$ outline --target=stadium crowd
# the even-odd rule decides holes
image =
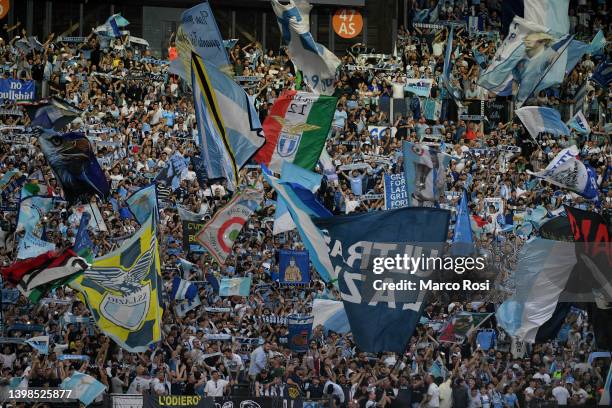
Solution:
[[[383,174],[403,174],[401,146],[402,140],[441,143],[452,158],[440,207],[455,209],[464,187],[470,196],[470,212],[484,221],[478,232],[478,249],[495,271],[495,288],[482,299],[459,294],[434,293],[405,353],[368,354],[356,348],[350,333],[336,333],[321,326],[314,328],[308,353],[296,353],[288,350],[286,316],[293,313],[309,314],[314,298],[341,299],[333,284],[324,285],[313,268],[310,286],[281,286],[271,280],[271,272],[278,268],[279,249],[303,249],[297,230],[274,236],[272,228],[276,195],[255,166],[241,170],[241,183],[265,190],[265,201],[245,225],[225,265],[218,265],[210,255],[186,250],[178,205],[208,220],[233,196],[224,180],[200,181],[192,165],[182,175],[177,189],[159,189],[162,269],[166,292],[174,275],[199,282],[200,306],[180,316],[171,300],[163,313],[163,340],[145,353],[127,353],[82,318],[91,313],[71,288],[58,288],[35,305],[22,296],[13,304],[2,304],[2,322],[5,337],[22,338],[45,334],[51,337],[49,354],[40,354],[26,344],[0,343],[0,380],[3,387],[55,387],[75,370],[90,374],[109,387],[108,393],[221,396],[245,390],[254,396],[287,396],[291,387],[307,398],[331,398],[335,407],[408,407],[505,408],[564,405],[593,405],[601,397],[610,359],[587,359],[592,352],[610,350],[611,345],[594,342],[591,316],[577,312],[569,315],[557,339],[516,348],[491,317],[481,328],[496,330],[497,341],[485,350],[477,346],[475,333],[459,345],[437,340],[438,323],[463,310],[493,312],[507,294],[517,254],[526,237],[500,228],[512,221],[513,213],[543,206],[550,216],[565,204],[605,214],[612,208],[609,174],[612,156],[609,127],[611,92],[589,83],[583,109],[593,132],[589,135],[531,138],[518,120],[494,122],[458,120],[461,111],[440,87],[448,29],[400,27],[397,54],[384,65],[365,68],[358,63],[359,46],[343,56],[335,92],[338,102],[326,148],[330,159],[316,170],[326,175],[317,196],[334,215],[384,210]],[[16,34],[27,37],[25,30],[4,28],[0,48],[3,77],[35,80],[38,97],[56,96],[84,111],[68,128],[88,134],[113,191],[108,202],[96,201],[106,225],[89,231],[98,257],[110,251],[139,228],[124,202],[130,194],[148,184],[177,150],[186,158],[198,153],[193,97],[187,84],[168,72],[168,61],[156,59],[126,37],[103,42],[93,33],[82,43],[63,42],[51,35],[40,47],[20,48]],[[476,12],[485,18],[485,34],[475,35],[460,29],[456,33],[453,83],[461,89],[465,104],[494,100],[495,96],[475,84],[480,72],[493,58],[500,39],[500,1],[477,2]],[[263,50],[259,43],[237,44],[230,51],[235,76],[257,76],[259,81],[245,84],[263,123],[279,93],[296,85],[295,70],[284,50]],[[16,169],[57,198],[63,194],[33,135],[22,136],[10,126],[28,126],[29,119],[22,107],[5,103],[0,122],[0,176]],[[596,169],[602,199],[599,205],[576,194],[536,180],[525,172],[541,170],[564,146],[578,145],[581,158]],[[595,57],[586,55],[561,86],[539,94],[536,103],[558,108],[565,116],[579,86],[595,67]],[[610,33],[606,3],[581,1],[570,10],[572,34],[589,41],[599,28]],[[67,203],[59,201],[43,221],[46,239],[60,248],[72,245],[78,226]],[[0,258],[5,267],[15,261],[17,212],[7,209],[15,198],[3,197]],[[205,281],[215,271],[224,276],[253,276],[250,297],[219,297]],[[405,95],[405,104],[390,117],[389,106],[404,78],[434,78],[431,98]],[[464,2],[446,2],[440,19],[459,20],[471,12]],[[425,118],[425,99],[437,99],[442,106],[436,119]],[[504,213],[502,219],[493,217],[485,198],[502,198]],[[520,153],[498,154],[497,146],[520,146]],[[366,163],[361,169],[342,170],[343,164]],[[368,126],[388,128],[375,138]],[[58,359],[60,355],[88,356],[82,360]],[[255,344],[241,343],[230,338],[259,339]],[[197,267],[187,271],[180,258],[194,263]],[[475,59],[475,50],[483,59],[482,64]]]

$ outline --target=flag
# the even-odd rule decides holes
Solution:
[[[205,275],[206,281],[210,284],[213,289],[214,294],[215,293],[219,293],[220,288],[220,284],[218,279],[217,278],[213,273],[209,272],[208,271]]]
[[[309,255],[307,251],[299,251],[295,250],[281,249],[279,252],[279,264],[278,281],[282,284],[303,284],[307,285],[310,281],[309,259]]]
[[[32,127],[40,126],[44,129],[60,131],[75,119],[81,115],[83,111],[62,99],[56,98],[52,98],[34,102],[25,102],[17,104],[23,106],[30,118]]]
[[[224,297],[233,296],[237,296],[248,297],[250,293],[250,289],[252,281],[252,278],[250,277],[228,278],[221,278],[219,285],[219,296]]]
[[[457,88],[451,84],[451,74],[452,66],[451,57],[453,49],[453,42],[454,26],[451,26],[449,34],[445,51],[445,56],[443,68],[442,84],[446,90],[450,95],[457,105],[457,106],[461,107],[463,105],[461,103],[462,97],[460,89]]]
[[[45,132],[38,139],[42,151],[53,172],[60,183],[66,199],[71,206],[79,201],[89,202],[93,194],[101,198],[106,198],[110,191],[110,186],[87,138],[83,133],[72,132],[64,134],[49,133]]]
[[[176,205],[179,217],[182,221],[195,222],[202,222],[203,218],[204,218],[204,214],[200,214],[192,212],[186,209],[186,208],[179,204]]]
[[[201,157],[192,155],[190,160],[193,167],[193,171],[196,173],[196,177],[198,182],[201,188],[207,184],[208,178],[206,171],[206,164]]]
[[[36,303],[42,296],[46,288],[52,286],[55,282],[71,278],[88,268],[87,262],[82,258],[77,256],[75,252],[71,249],[67,249],[61,252],[50,251],[37,256],[16,262],[9,266],[1,269],[1,272],[4,280],[16,286],[24,296],[28,297],[32,302]]]
[[[574,116],[571,120],[567,122],[567,126],[575,130],[581,134],[587,135],[591,133],[591,129],[586,118],[580,109]]]
[[[155,183],[142,188],[135,192],[125,200],[128,206],[130,211],[141,225],[145,223],[150,216],[153,215],[154,223],[157,224],[159,217],[157,199]]]
[[[176,300],[187,300],[192,301],[198,294],[198,290],[197,286],[189,281],[182,279],[179,277],[174,277],[172,281],[171,299]]]
[[[190,82],[191,53],[194,52],[201,56],[204,60],[222,70],[227,70],[231,65],[226,46],[220,32],[208,1],[204,0],[203,2],[183,12],[181,16],[181,23],[178,28],[176,36],[176,46],[178,53],[178,58],[171,61],[169,69],[171,73],[179,75],[185,81]]]
[[[263,199],[263,192],[248,188],[234,196],[230,202],[229,202],[213,216],[196,237],[196,239],[215,259],[219,264],[223,264],[230,253],[234,242],[240,233],[244,225],[250,217],[260,205]]]
[[[288,345],[291,350],[298,353],[304,353],[308,351],[309,347],[309,340],[311,336],[314,318],[313,316],[304,316],[291,314],[287,316],[288,341]]]
[[[71,390],[72,392],[70,396],[71,399],[77,399],[86,406],[90,404],[101,394],[106,390],[106,386],[97,380],[92,376],[75,371],[71,376],[63,380],[60,386],[61,389],[66,390]]]
[[[444,176],[448,165],[450,161],[450,156],[436,151],[428,145],[404,141],[402,145],[404,160],[404,173],[406,181],[406,191],[413,206],[421,206],[426,203],[434,204],[439,201],[439,197],[444,193],[445,180]]]
[[[574,112],[581,111],[584,109],[585,101],[587,94],[587,85],[588,81],[586,79],[582,84],[576,91],[575,95],[573,97],[574,102],[573,105],[573,110]]]
[[[184,259],[179,257],[177,257],[177,264],[180,268],[182,272],[184,277],[192,271],[197,270],[199,271],[199,267],[195,264]]]
[[[209,178],[226,178],[228,182],[228,190],[235,191],[238,181],[238,171],[265,141],[261,134],[262,129],[257,112],[247,94],[239,85],[213,65],[205,62],[203,58],[192,52],[191,61],[191,78],[201,154],[206,167],[206,173]]]
[[[597,185],[593,183],[593,173],[590,174],[585,164],[578,159],[578,149],[574,144],[571,147],[563,149],[549,164],[545,169],[534,173],[528,170],[527,173],[533,175],[559,187],[568,189],[577,193],[588,199],[595,199],[598,195]]]
[[[91,311],[97,325],[103,333],[111,338],[121,347],[130,352],[145,352],[149,345],[161,340],[162,293],[158,244],[151,216],[132,237],[124,241],[118,249],[94,260],[93,265],[83,274],[70,283],[70,287],[79,291]]]
[[[381,274],[375,270],[378,260],[404,256],[413,257],[436,257],[441,251],[447,237],[450,212],[446,210],[430,208],[407,207],[397,209],[318,219],[314,222],[325,236],[326,250],[338,277],[338,285],[356,345],[363,351],[374,352],[390,351],[403,353],[420,317],[425,304],[426,289],[422,291],[418,283],[426,271],[400,271],[390,270]],[[376,284],[391,281],[396,284],[408,281],[415,283],[415,290],[385,290]]]
[[[572,40],[567,51],[567,60],[565,69],[565,73],[569,74],[580,61],[585,54],[595,55],[601,52],[601,50],[605,47],[606,41],[605,36],[602,30],[600,29],[589,44],[576,40]]]
[[[611,364],[609,369],[604,387],[599,403],[599,405],[608,406],[612,405],[612,364]]]
[[[21,194],[22,199],[20,203],[16,232],[29,232],[39,238],[42,234],[42,220],[53,207],[54,200],[53,197],[34,196],[30,196],[23,198],[27,193],[25,193],[23,188]]]
[[[336,70],[341,61],[330,51],[320,44],[315,42],[310,30],[308,13],[312,7],[304,0],[290,0],[289,4],[283,5],[277,0],[271,0],[273,9],[277,17],[283,43],[288,46],[288,55],[298,69],[302,72],[304,82],[317,94],[330,95],[334,93],[335,85]]]
[[[536,45],[542,43],[542,47],[535,46],[529,49],[526,48],[525,57],[518,63],[513,72],[514,79],[518,84],[518,89],[515,100],[519,108],[530,98],[536,96],[539,91],[562,83],[566,75],[567,55],[567,49],[573,39],[573,35],[568,34],[559,39],[554,41],[547,37],[537,41],[540,37],[535,38],[532,40],[530,35],[526,37],[527,44],[531,44],[531,41],[536,41]]]
[[[598,346],[604,348],[612,343],[612,328],[609,323],[612,319],[612,255],[610,239],[611,235],[610,228],[604,217],[600,214],[571,207],[565,206],[566,211],[576,244],[576,253],[579,260],[578,264],[579,270],[568,285],[572,294],[577,294],[585,291],[593,303],[589,303],[588,314],[593,317],[593,325],[595,341]],[[582,291],[577,290],[582,287]]]
[[[533,343],[539,328],[552,317],[561,294],[565,288],[573,268],[577,261],[573,243],[535,238],[524,245],[518,255],[518,263],[515,273],[515,280],[516,288],[512,297],[502,303],[496,313],[497,323],[512,336],[516,336],[522,341]]]
[[[473,252],[474,248],[471,227],[470,215],[467,203],[467,195],[465,190],[464,190],[460,201],[457,206],[457,212],[456,210],[457,217],[452,241],[451,252],[452,256],[466,256]]]
[[[324,238],[322,234],[313,222],[312,218],[318,218],[331,217],[332,215],[324,206],[319,203],[310,191],[294,183],[281,182],[277,179],[264,171],[263,174],[269,185],[273,187],[279,197],[284,200],[301,237],[302,241],[309,253],[312,262],[320,277],[326,282],[334,281],[337,276],[331,263]]]
[[[314,193],[317,191],[321,183],[322,175],[314,173],[288,162],[283,161],[281,167],[281,182],[292,182],[300,185]],[[273,230],[274,235],[295,229],[295,225],[287,208],[287,205],[282,197],[277,197]]]
[[[103,33],[108,36],[115,38],[121,37],[124,33],[119,29],[125,27],[130,24],[126,19],[119,14],[115,14],[110,16],[103,25],[96,27],[94,31],[97,33]]]
[[[44,355],[48,354],[49,350],[49,336],[36,336],[38,337],[33,337],[25,340],[25,343],[29,345],[33,348],[40,354],[44,354]]]
[[[176,151],[165,164],[162,170],[157,175],[155,178],[158,196],[163,200],[162,192],[162,188],[161,184],[174,191],[180,187],[180,183],[188,169],[189,159],[185,158],[179,151]]]
[[[329,330],[341,334],[350,333],[350,328],[348,318],[342,302],[328,299],[314,299],[313,302],[312,313],[314,317],[313,324],[313,328],[321,325],[327,330]]]
[[[546,27],[550,27],[551,31],[559,36],[567,34],[570,27],[568,10],[569,8],[569,0],[509,0],[502,3],[502,12],[503,34],[508,33],[508,26],[515,16],[523,17],[525,20],[533,22]]]
[[[478,85],[500,95],[510,95],[513,75],[513,71],[517,65],[525,56],[525,39],[529,34],[533,38],[543,38],[551,31],[548,27],[516,16],[510,26],[509,34],[497,50],[492,62],[480,76],[478,81]]]
[[[440,332],[439,338],[439,342],[462,343],[468,338],[470,334],[486,321],[494,313],[484,313],[460,312],[452,316],[451,316]]]
[[[612,81],[612,63],[605,60],[598,64],[595,68],[592,74],[591,79],[605,90]]]
[[[552,315],[546,322],[539,327],[535,337],[535,342],[542,343],[547,341],[556,339],[558,334],[564,323],[566,318],[572,307],[572,302],[558,302]]]
[[[275,102],[263,125],[266,142],[254,157],[257,163],[264,164],[273,172],[281,173],[282,162],[286,161],[308,170],[314,169],[324,147],[330,129],[336,106],[337,98],[325,96],[299,91],[286,91]]]
[[[33,235],[30,231],[26,231],[24,237],[20,239],[18,246],[18,252],[17,259],[22,259],[33,258],[46,252],[55,251],[55,244],[40,239]]]
[[[86,259],[90,265],[93,261],[93,255],[94,245],[89,236],[88,227],[91,216],[88,212],[84,212],[81,218],[80,222],[75,238],[73,250],[80,256]]]
[[[531,136],[535,139],[541,133],[548,133],[559,136],[560,135],[570,135],[570,130],[562,121],[559,111],[548,107],[530,106],[518,108],[515,112],[527,129]]]
[[[418,96],[423,97],[429,97],[433,83],[433,79],[429,79],[407,78],[404,87],[405,92],[410,92]]]

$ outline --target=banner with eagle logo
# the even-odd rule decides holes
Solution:
[[[280,174],[283,161],[291,163],[308,170],[313,170],[321,154],[330,129],[336,106],[337,98],[298,91],[287,91],[276,100],[269,114],[264,121],[263,126],[266,142],[256,154],[254,158],[260,164],[264,164],[272,171]]]
[[[102,257],[95,259],[92,266],[83,274],[70,283],[70,287],[80,292],[91,312],[97,325],[103,333],[111,338],[120,346],[130,352],[145,352],[150,344],[161,340],[161,322],[163,307],[159,252],[152,214],[136,234],[127,240],[116,250]]]
[[[263,192],[254,189],[248,188],[238,194],[227,204],[219,211],[211,219],[197,235],[196,239],[216,260],[220,264],[224,264],[225,260],[230,253],[234,242],[245,224],[250,217],[260,205],[263,199]]]

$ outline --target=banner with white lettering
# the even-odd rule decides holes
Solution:
[[[408,197],[408,193],[406,189],[406,181],[403,174],[384,174],[384,186],[385,208],[386,210],[406,207],[410,204]]]
[[[35,100],[35,82],[31,80],[2,79],[1,79],[0,80],[0,100],[22,101],[27,100]]]

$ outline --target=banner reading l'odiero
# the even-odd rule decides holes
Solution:
[[[214,398],[208,397],[202,397],[195,395],[176,395],[160,396],[145,394],[143,397],[143,408],[241,408],[302,408],[307,404],[310,406],[318,406],[317,402],[304,404],[302,400],[293,400],[287,397],[218,397]]]
[[[0,100],[7,100],[16,101],[31,100],[35,100],[35,81],[31,80],[22,80],[12,79],[0,79]]]

